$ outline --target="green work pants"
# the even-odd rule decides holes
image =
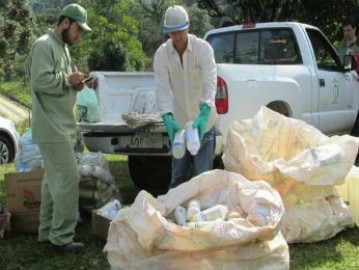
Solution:
[[[38,143],[41,154],[44,162],[45,172],[42,180],[41,195],[40,220],[40,224],[38,232],[38,240],[41,242],[48,240],[55,245],[63,245],[71,243],[75,234],[75,228],[77,223],[79,203],[79,177],[78,168],[75,155],[74,147],[74,143],[66,142],[62,143]]]

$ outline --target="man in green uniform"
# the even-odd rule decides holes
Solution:
[[[42,183],[40,217],[40,224],[38,232],[38,242],[50,242],[57,251],[79,251],[84,249],[83,243],[73,241],[78,217],[79,189],[79,177],[74,148],[76,140],[76,120],[74,114],[74,108],[77,92],[83,89],[84,74],[76,70],[72,66],[68,46],[72,45],[81,39],[84,31],[92,30],[87,24],[87,12],[83,7],[77,4],[69,4],[61,11],[57,26],[52,30],[35,41],[29,56],[29,74],[32,91],[32,133],[33,139],[38,145],[44,161],[45,171]]]

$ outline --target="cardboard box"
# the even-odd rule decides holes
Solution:
[[[111,220],[107,218],[97,214],[97,210],[93,210],[92,213],[92,233],[102,239],[107,241],[107,237]]]
[[[11,218],[11,230],[12,232],[23,233],[36,233],[38,232],[39,222],[39,211],[32,211],[30,212],[22,212],[12,213]]]
[[[18,173],[13,173],[5,174],[5,196],[6,208],[11,214],[11,229],[13,232],[26,233],[36,233],[39,225],[39,213],[41,198],[41,182],[43,175],[43,170],[35,170],[30,172]]]

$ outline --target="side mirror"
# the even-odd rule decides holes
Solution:
[[[356,69],[358,64],[357,63],[356,57],[354,55],[350,55],[348,54],[343,57],[343,62],[344,70],[347,71],[355,70]]]

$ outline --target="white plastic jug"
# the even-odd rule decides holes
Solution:
[[[184,156],[186,148],[185,141],[185,130],[181,130],[175,133],[174,141],[173,143],[172,150],[172,154],[176,159],[180,159]]]
[[[195,199],[191,199],[188,204],[187,216],[187,220],[189,220],[191,222],[193,220],[193,216],[201,211],[200,204],[200,202],[199,201]]]
[[[186,129],[186,139],[187,149],[191,154],[192,155],[196,155],[199,150],[200,147],[200,143],[198,130],[196,127],[195,130],[192,126],[193,122],[189,122],[185,125]]]
[[[349,208],[352,215],[353,220],[357,227],[358,225],[359,227],[359,168],[355,166],[353,166],[353,167],[348,174],[345,180],[348,182],[348,190]]]
[[[220,219],[224,220],[226,216],[228,213],[228,207],[224,205],[219,204],[212,207],[202,211],[198,213],[193,216],[193,222],[213,221],[217,220],[215,219]]]
[[[178,225],[185,225],[187,224],[186,220],[187,210],[183,207],[179,205],[179,206],[176,207],[174,213],[175,220]]]

